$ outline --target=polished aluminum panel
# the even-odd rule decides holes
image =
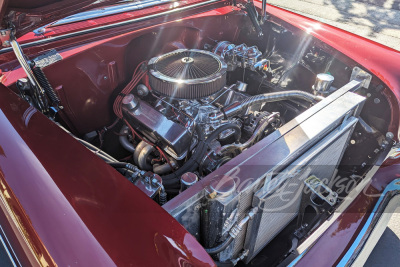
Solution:
[[[156,142],[160,141],[163,143],[165,151],[173,157],[178,159],[185,156],[188,147],[191,143],[191,136],[187,129],[183,126],[170,120],[147,103],[137,98],[135,99],[138,101],[137,108],[133,109],[128,109],[125,105],[123,108],[124,115],[131,125],[147,137],[152,142]]]

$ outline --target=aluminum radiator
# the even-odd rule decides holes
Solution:
[[[313,175],[329,183],[340,161],[353,131],[358,120],[352,116],[347,119],[339,126],[293,163],[274,177],[271,175],[265,180],[262,187],[254,193],[252,207],[259,207],[259,212],[249,224],[247,230],[246,240],[244,246],[249,252],[245,260],[247,262],[250,260],[284,228],[289,223],[298,215],[303,189],[303,184],[304,180]]]
[[[252,207],[258,206],[260,211],[242,230],[230,245],[215,257],[218,261],[224,261],[235,258],[244,250],[249,250],[244,262],[248,262],[266,245],[289,223],[298,215],[304,179],[314,175],[329,183],[341,159],[350,137],[357,122],[357,118],[362,108],[365,98],[352,92],[360,87],[360,82],[352,81],[260,141],[167,203],[163,207],[206,247],[215,246],[226,238],[229,230],[234,224],[242,219]],[[219,193],[210,198],[210,187]]]

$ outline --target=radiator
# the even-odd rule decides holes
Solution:
[[[248,262],[263,248],[289,223],[298,215],[303,189],[303,181],[312,175],[314,175],[329,184],[341,159],[355,126],[358,120],[354,117],[349,117],[344,122],[318,143],[300,157],[293,163],[278,174],[273,178],[267,178],[262,186],[253,196],[252,206],[259,207],[259,214],[248,224],[244,248],[250,251],[245,261]]]
[[[250,251],[244,261],[248,262],[280,232],[285,226],[298,215],[303,181],[311,175],[321,178],[328,184],[334,173],[347,145],[364,102],[365,98],[350,91],[360,88],[360,83],[352,81],[263,139],[167,203],[163,207],[206,247],[215,245],[226,238],[227,232],[232,225],[242,219],[252,207],[258,206],[262,209],[243,229],[230,245],[222,252],[216,256],[216,260],[223,261],[235,258],[245,249]],[[229,197],[218,198],[213,200],[211,216],[212,223],[205,227],[201,217],[208,187],[217,181],[222,181],[227,178],[235,181],[236,189]],[[286,199],[279,196],[280,191],[289,186],[299,194],[290,194]]]

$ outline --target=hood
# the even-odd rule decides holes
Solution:
[[[0,0],[0,10],[1,28],[4,29],[10,28],[9,22],[13,24],[15,28],[15,36],[18,37],[23,35],[26,33],[57,20],[83,11],[108,5],[121,1],[119,0]]]

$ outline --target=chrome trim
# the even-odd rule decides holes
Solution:
[[[267,19],[267,14],[266,10],[267,0],[262,0],[262,5],[261,18],[261,22],[264,23]]]
[[[309,248],[308,249],[304,251],[299,255],[288,265],[286,266],[288,267],[292,267],[296,265],[304,255],[308,252]]]
[[[103,30],[112,29],[118,27],[152,19],[166,16],[193,8],[219,2],[223,2],[223,0],[207,0],[209,1],[202,2],[195,4],[178,8],[176,8],[156,14],[138,18],[112,24],[102,26],[95,28],[88,29],[76,32],[69,33],[62,35],[36,41],[27,43],[21,45],[22,48],[26,48],[39,45],[45,44],[50,42],[57,41],[85,34],[91,33]],[[11,51],[11,48],[8,48],[0,50],[0,54],[6,53]]]
[[[177,2],[177,0],[147,0],[149,1],[144,1],[132,3],[124,4],[119,4],[102,8],[98,8],[98,9],[81,12],[56,21],[48,24],[32,31],[35,33],[38,34],[43,34],[47,27],[57,26],[86,20],[91,19],[123,13],[142,9],[154,6],[168,3]]]
[[[40,85],[32,71],[31,67],[29,65],[21,48],[19,44],[16,40],[14,36],[10,36],[10,43],[16,57],[27,76],[32,85],[40,90],[41,94],[45,94],[44,90],[43,89]]]
[[[343,257],[337,266],[349,266],[353,265],[369,240],[375,228],[379,223],[379,221],[382,217],[382,215],[388,207],[391,208],[389,205],[393,199],[396,201],[400,193],[400,177],[391,182],[384,190],[365,224],[350,248],[347,252]],[[399,207],[400,203],[397,203],[397,207]],[[355,266],[359,265],[354,264]],[[359,260],[362,261],[362,259]]]
[[[47,100],[45,91],[41,85],[38,81],[31,68],[30,63],[25,56],[22,49],[13,34],[11,34],[10,39],[10,44],[15,55],[17,59],[28,78],[33,89],[34,89],[32,97],[33,97],[35,102],[36,106],[41,112],[46,114],[49,110],[48,100]]]
[[[14,267],[22,266],[11,245],[1,225],[0,226],[0,231],[1,229],[0,237],[0,241],[4,248],[10,260]],[[4,240],[3,238],[4,235]],[[8,244],[8,246],[6,245]],[[10,247],[10,251],[9,249]],[[12,256],[11,254],[12,252]],[[7,244],[6,243],[7,241]]]
[[[368,239],[355,260],[352,265],[355,266],[364,266],[365,263],[381,237],[386,229],[393,214],[397,212],[395,211],[400,208],[400,194],[395,196],[390,200],[385,209],[377,224],[373,229]]]

